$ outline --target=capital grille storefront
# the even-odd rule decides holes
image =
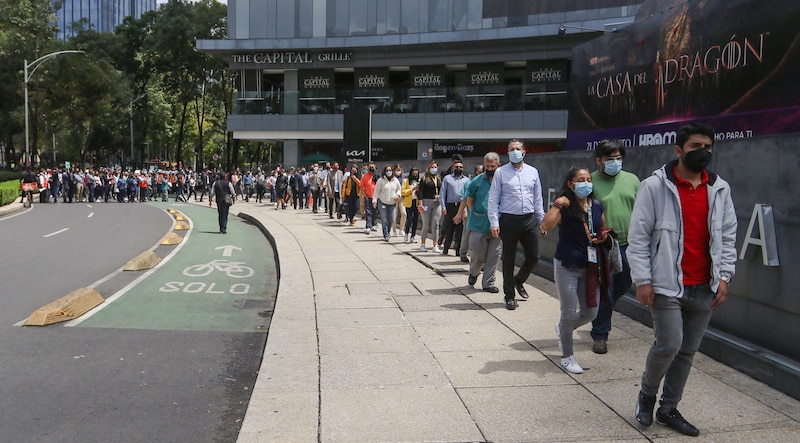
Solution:
[[[317,152],[342,160],[343,113],[351,107],[368,107],[372,113],[372,157],[379,160],[425,160],[459,153],[480,156],[491,150],[503,152],[508,139],[523,138],[534,152],[560,151],[566,149],[567,93],[572,48],[621,23],[630,22],[641,0],[543,1],[530,6],[524,2],[469,0],[461,2],[406,0],[299,0],[295,2],[230,0],[229,5],[229,39],[198,41],[198,49],[225,59],[240,78],[228,126],[235,139],[272,142],[281,148],[284,165],[297,164],[302,157]],[[561,35],[561,26],[570,26],[574,31]]]

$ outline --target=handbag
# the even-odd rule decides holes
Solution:
[[[224,203],[228,206],[232,206],[234,203],[231,195],[229,194],[225,194],[224,199]]]

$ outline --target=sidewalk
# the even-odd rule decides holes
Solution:
[[[554,328],[560,313],[552,284],[535,276],[527,287],[530,298],[513,311],[504,310],[501,294],[490,294],[467,287],[467,266],[454,257],[420,252],[397,236],[387,246],[378,234],[364,235],[362,220],[352,229],[320,212],[284,210],[240,201],[231,210],[257,219],[274,237],[280,261],[280,287],[263,361],[239,438],[240,442],[423,441],[455,442],[476,441],[540,442],[545,441],[800,441],[800,402],[698,353],[680,410],[702,432],[699,438],[684,437],[658,424],[646,429],[635,423],[633,412],[646,353],[652,340],[652,330],[615,312],[608,355],[592,354],[588,326],[575,332],[575,355],[586,372],[577,376],[561,371]],[[497,286],[502,288],[502,275],[497,271]]]
[[[0,207],[0,217],[5,217],[3,216],[9,215],[23,208],[23,204],[17,200],[6,205]]]

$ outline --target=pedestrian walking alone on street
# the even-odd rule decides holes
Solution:
[[[220,233],[227,234],[227,225],[230,206],[234,204],[236,199],[235,190],[233,184],[226,180],[224,174],[220,173],[212,186],[212,189],[209,195],[209,206],[212,206],[212,202],[217,202],[218,218]]]
[[[726,302],[729,284],[735,273],[737,219],[729,184],[716,174],[706,169],[711,160],[715,134],[711,127],[699,123],[691,123],[678,130],[675,152],[678,159],[664,165],[641,183],[633,210],[628,237],[628,258],[638,301],[650,309],[653,319],[655,340],[648,353],[635,411],[637,421],[644,426],[651,426],[659,386],[663,383],[660,405],[656,413],[656,421],[685,435],[697,436],[700,432],[676,410],[690,372],[694,355],[698,349],[714,309]]]

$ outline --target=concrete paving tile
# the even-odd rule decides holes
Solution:
[[[273,317],[270,327],[270,331],[275,330],[289,331],[304,330],[308,330],[315,331],[317,327],[316,323],[317,323],[315,316],[298,315],[297,318],[290,318],[284,314],[280,316]]]
[[[452,351],[497,350],[510,350],[512,345],[521,341],[520,337],[515,334],[503,325],[495,324],[461,325],[456,324],[448,326],[416,327],[415,329],[427,347],[432,351]]]
[[[689,377],[679,409],[684,417],[698,428],[702,433],[752,429],[784,423],[788,417],[761,403],[744,393],[738,391],[711,377],[693,369]],[[584,385],[615,410],[631,424],[635,424],[634,409],[637,395],[640,389],[640,377],[624,380],[596,381]],[[654,426],[641,429],[648,437],[655,438],[676,436],[675,432],[663,426]]]
[[[400,296],[393,298],[398,306],[405,312],[440,311],[446,311],[474,309],[480,309],[460,295],[449,294],[451,295],[436,295]]]
[[[279,392],[283,391],[298,392],[312,392],[317,393],[319,389],[319,357],[313,354],[299,355],[271,355],[267,354],[262,362],[254,389],[269,392]]]
[[[714,443],[719,442],[732,443],[773,442],[796,442],[800,441],[800,427],[794,426],[786,427],[771,427],[763,429],[747,430],[739,430],[727,432],[717,432],[703,433],[698,437],[686,437],[675,434],[661,438],[654,438],[653,442],[675,442],[684,441],[689,442]]]
[[[316,355],[318,352],[317,331],[311,328],[294,330],[278,328],[270,328],[265,349],[265,354],[282,355],[295,355],[312,354]]]
[[[429,352],[419,353],[361,354],[336,354],[321,356],[321,370],[322,376],[321,389],[374,389],[397,388],[436,388],[451,387],[450,382],[437,362]]]
[[[485,311],[478,309],[452,309],[445,311],[411,312],[406,313],[406,317],[411,324],[415,327],[443,326],[454,325],[467,325],[498,324],[496,318],[492,316]]]
[[[246,415],[241,428],[238,442],[282,442],[313,443],[318,441],[318,426],[319,394],[315,392],[274,392],[260,391],[254,393],[250,401]]]
[[[755,399],[795,420],[800,422],[800,402],[793,398],[747,375],[721,363],[699,352],[693,359],[693,367],[719,380],[737,390],[746,393]]]
[[[362,282],[366,283],[368,282],[377,283],[378,279],[369,272],[351,273],[344,270],[337,271],[316,271],[312,273],[314,282],[335,282],[339,283]]]
[[[389,308],[348,309],[320,310],[318,313],[318,324],[320,329],[327,328],[347,328],[370,327],[401,326],[408,326],[409,322],[397,307]]]
[[[340,282],[314,281],[314,287],[315,295],[338,295],[342,294],[345,295],[349,295],[349,291],[345,282]]]
[[[405,353],[422,352],[426,350],[417,333],[411,327],[388,327],[384,328],[323,329],[319,330],[320,354],[324,355],[348,353]]]
[[[455,442],[482,441],[483,437],[455,392],[451,389],[395,389],[357,390],[322,390],[321,441],[326,442],[364,442],[371,441],[394,442],[451,441]]]
[[[380,283],[382,284],[351,282],[346,282],[351,295],[373,295],[377,294],[394,296],[415,295],[420,295],[420,292],[409,282],[399,282],[388,284]]]
[[[347,294],[341,295],[318,295],[316,298],[316,306],[319,311],[331,309],[370,308],[393,308],[397,306],[391,296],[385,295],[351,295]]]
[[[456,389],[488,441],[499,442],[582,441],[631,439],[641,437],[638,431],[628,424],[582,387],[575,385],[547,386]]]
[[[638,339],[632,338],[608,341],[609,350],[607,354],[596,354],[590,350],[592,343],[591,338],[579,340],[576,334],[574,349],[575,356],[580,366],[584,369],[584,373],[574,377],[581,382],[586,383],[596,381],[605,381],[621,379],[631,379],[640,380],[645,364],[645,359],[650,347]],[[556,345],[541,349],[549,359],[558,364],[561,356]],[[588,332],[580,335],[588,337]]]
[[[620,330],[625,332],[630,335],[646,341],[652,343],[654,339],[653,330],[652,328],[630,318],[622,314],[615,312],[612,318],[612,330],[611,334],[614,334],[614,330]]]
[[[434,356],[450,378],[454,386],[458,388],[475,387],[497,387],[576,384],[575,380],[567,376],[559,367],[533,348],[526,350],[484,351],[435,352]]]
[[[374,270],[373,268],[372,273],[382,282],[409,282],[420,276],[420,269],[406,269],[384,270]]]
[[[326,273],[337,272],[343,275],[347,275],[351,273],[368,273],[369,269],[366,264],[360,261],[353,261],[338,263],[318,263],[310,265],[313,266],[312,275],[316,276],[319,273]]]

